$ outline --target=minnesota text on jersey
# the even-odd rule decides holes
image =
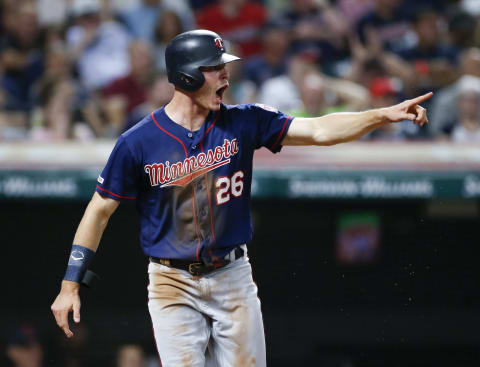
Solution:
[[[225,138],[223,145],[215,147],[214,149],[208,149],[206,153],[202,152],[195,156],[187,157],[184,161],[180,161],[172,164],[168,161],[164,163],[156,163],[145,165],[143,170],[149,175],[151,186],[157,186],[161,183],[161,188],[169,186],[180,186],[184,187],[196,178],[223,165],[230,163],[230,157],[238,153],[238,138],[231,141]]]

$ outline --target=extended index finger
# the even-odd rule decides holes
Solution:
[[[426,100],[427,100],[433,96],[433,92],[430,92],[415,98],[409,101],[410,106],[422,103],[423,102]]]

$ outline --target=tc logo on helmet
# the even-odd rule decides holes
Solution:
[[[224,43],[222,39],[220,38],[216,38],[214,39],[216,46],[217,47],[221,49],[224,49]]]

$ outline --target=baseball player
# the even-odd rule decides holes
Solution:
[[[356,139],[376,128],[395,122],[410,120],[421,126],[427,122],[426,110],[418,104],[431,97],[431,93],[390,107],[355,113],[337,113],[316,118],[293,118],[270,107],[256,104],[226,105],[222,103],[223,94],[228,85],[229,73],[225,65],[240,58],[226,53],[223,40],[215,33],[203,29],[181,34],[174,38],[166,49],[166,62],[169,81],[175,85],[174,96],[168,104],[152,113],[120,136],[98,181],[96,189],[76,232],[65,276],[60,291],[51,308],[58,325],[68,337],[74,336],[69,327],[68,314],[73,311],[74,322],[80,322],[79,286],[96,251],[108,220],[122,201],[135,201],[140,217],[140,240],[143,251],[149,259],[148,305],[159,355],[163,367],[196,366],[266,366],[264,334],[260,303],[252,276],[246,245],[252,238],[250,207],[253,153],[263,146],[276,153],[285,145],[331,145]]]

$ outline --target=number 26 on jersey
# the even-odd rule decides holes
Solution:
[[[217,188],[216,199],[217,205],[221,205],[227,203],[231,198],[231,196],[236,197],[240,197],[242,194],[244,186],[243,179],[245,174],[241,171],[237,171],[230,177],[223,176],[216,179],[215,184],[216,190]]]

